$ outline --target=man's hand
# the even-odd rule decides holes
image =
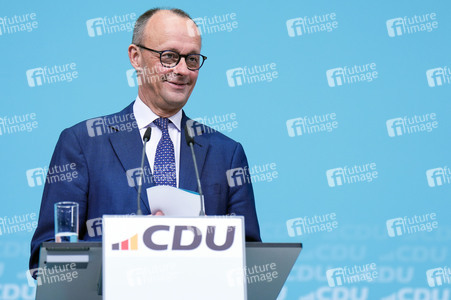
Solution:
[[[164,213],[161,211],[159,210],[155,213],[151,215],[158,216],[164,216]]]

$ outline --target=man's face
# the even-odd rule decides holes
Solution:
[[[173,115],[185,105],[196,83],[199,70],[194,71],[187,69],[185,58],[181,58],[180,62],[173,68],[166,68],[161,65],[159,54],[141,48],[137,48],[137,61],[143,71],[139,93],[141,99],[158,115],[167,117]],[[159,51],[171,50],[183,55],[188,54],[199,54],[201,49],[201,41],[200,36],[191,34],[196,30],[194,22],[186,18],[181,17],[166,11],[159,11],[146,24],[142,46]]]

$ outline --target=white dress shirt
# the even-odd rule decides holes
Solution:
[[[162,131],[152,122],[159,118],[138,96],[133,106],[133,111],[139,130],[142,140],[145,132],[148,126],[152,127],[151,137],[146,146],[146,155],[153,174],[156,149],[158,144],[162,136]],[[176,167],[176,185],[179,186],[180,147],[181,131],[182,109],[174,115],[168,118],[171,122],[168,123],[168,129],[169,135],[174,146],[174,151]]]

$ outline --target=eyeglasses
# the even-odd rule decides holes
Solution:
[[[163,67],[170,68],[174,68],[180,61],[183,56],[188,69],[194,71],[200,69],[207,58],[206,56],[199,54],[191,54],[183,55],[171,50],[158,51],[145,47],[141,45],[137,44],[136,46],[140,47],[140,48],[160,54],[160,61]]]

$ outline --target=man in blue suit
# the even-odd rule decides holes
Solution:
[[[96,227],[103,214],[134,214],[137,210],[137,199],[136,169],[140,167],[144,133],[148,127],[152,127],[152,135],[146,149],[146,158],[144,170],[143,190],[157,184],[169,184],[164,180],[169,179],[171,185],[188,190],[197,191],[197,183],[190,150],[185,141],[184,127],[188,124],[197,134],[194,145],[205,201],[205,211],[207,215],[241,215],[245,217],[246,241],[261,241],[254,200],[253,190],[249,178],[247,158],[241,145],[220,133],[189,119],[182,110],[195,86],[200,68],[206,58],[200,54],[201,40],[195,24],[186,13],[178,9],[168,10],[153,9],[146,12],[137,20],[133,34],[133,40],[128,50],[131,63],[138,73],[139,88],[137,99],[119,113],[85,121],[63,131],[54,151],[49,170],[72,166],[76,170],[71,181],[46,182],[43,195],[38,225],[31,243],[30,269],[37,267],[41,242],[54,240],[54,203],[62,201],[73,201],[79,203],[79,239],[87,241],[102,240]],[[164,212],[151,212],[145,191],[140,198],[144,214],[163,214]],[[156,180],[156,173],[164,182]],[[159,153],[160,145],[164,151]]]

